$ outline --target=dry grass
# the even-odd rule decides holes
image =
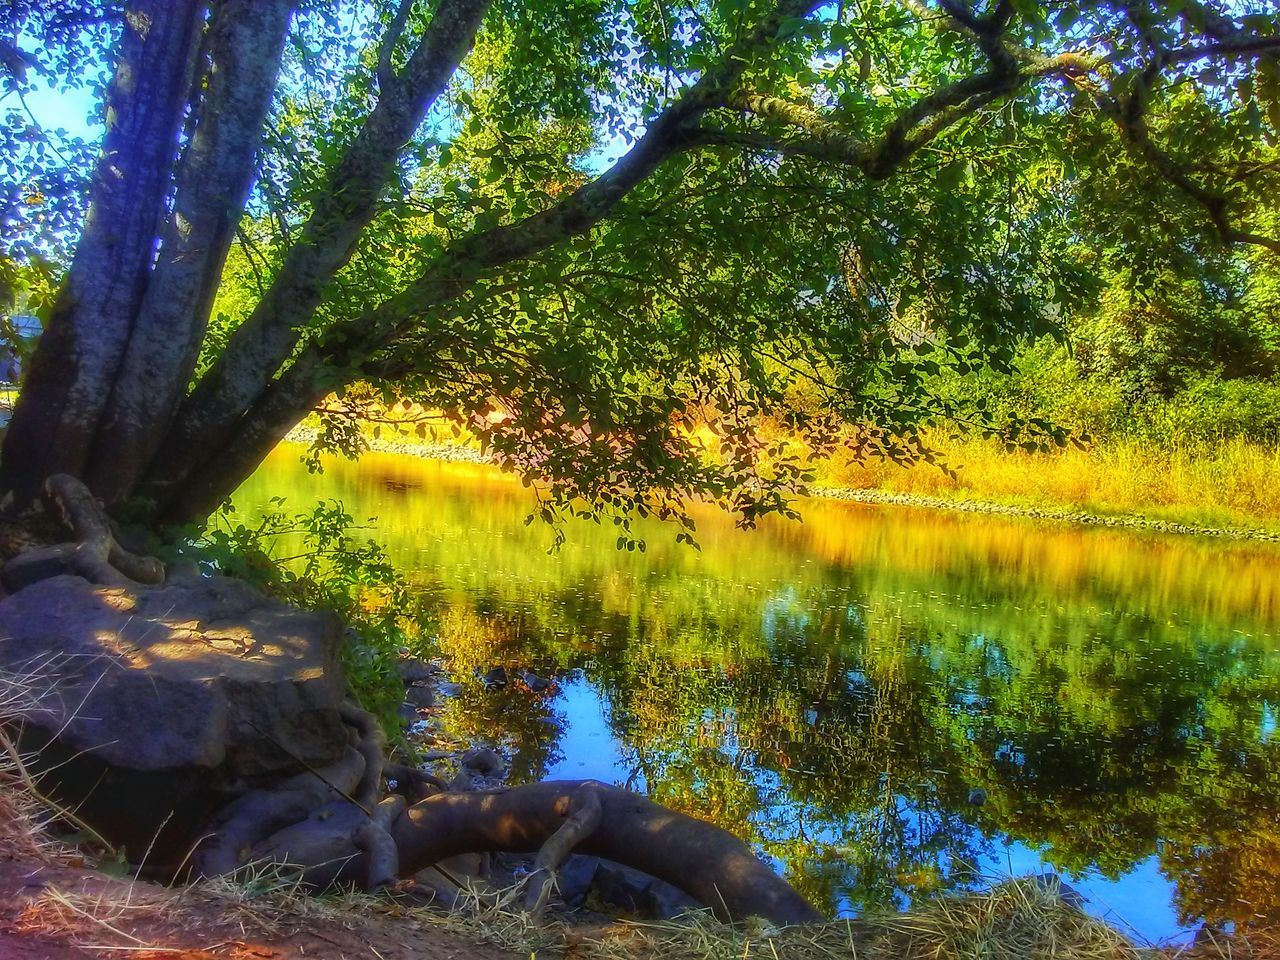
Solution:
[[[779,929],[756,924],[734,926],[718,922],[707,912],[667,922],[621,922],[590,931],[556,922],[537,924],[512,906],[516,896],[495,902],[472,901],[464,911],[447,914],[416,909],[408,912],[416,918],[522,954],[561,954],[581,960],[744,960],[751,957],[791,960],[1049,960],[1139,960],[1156,954],[1133,947],[1118,931],[1066,904],[1057,892],[1035,881],[1013,881],[988,893],[942,898],[923,908],[905,913]]]
[[[840,458],[814,464],[818,486],[1010,505],[1023,508],[1114,515],[1134,515],[1195,526],[1280,532],[1280,447],[1239,438],[1194,445],[1169,445],[1118,436],[1084,450],[1073,447],[1045,454],[1009,452],[998,442],[934,431],[926,440],[959,475],[950,477],[934,466],[923,463],[905,468],[881,459],[856,464]],[[372,450],[452,460],[451,450],[475,455],[478,443],[465,431],[457,438],[447,433],[425,439],[389,428],[377,438],[367,435]],[[716,448],[715,436],[703,428],[697,432],[709,449]],[[301,429],[296,438],[305,441],[312,435]]]
[[[907,468],[879,461],[865,463],[833,462],[818,466],[821,485],[959,500],[971,500],[1108,514],[1133,514],[1196,525],[1280,530],[1280,449],[1238,439],[1203,447],[1163,447],[1131,440],[1116,440],[1083,451],[1073,448],[1046,454],[1006,451],[999,444],[974,438],[955,439],[936,435],[928,441],[958,473],[954,479],[927,463]]]
[[[40,794],[28,770],[28,759],[21,755],[15,742],[17,718],[35,706],[38,697],[36,691],[47,685],[48,668],[46,664],[34,666],[22,675],[0,673],[0,858],[49,862],[66,854],[67,849],[51,840],[46,827],[55,810]]]
[[[58,665],[50,660],[29,664],[22,673],[0,672],[0,858],[48,863],[84,860],[84,851],[57,840],[46,827],[55,819],[76,828],[95,846],[95,856],[114,856],[114,851],[91,827],[69,810],[43,794],[30,771],[30,757],[23,756],[18,747],[18,733],[24,716],[40,709],[40,701],[52,691]]]
[[[170,911],[172,904],[152,900],[134,901],[132,884],[121,890],[113,889],[109,892],[78,893],[47,887],[22,910],[14,925],[17,931],[35,933],[101,949],[131,949],[153,946],[122,928],[133,925],[139,920],[148,920],[163,916]]]

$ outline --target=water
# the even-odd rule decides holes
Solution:
[[[575,523],[560,554],[548,557],[549,528],[523,523],[533,504],[528,490],[490,468],[375,455],[310,476],[288,447],[274,455],[237,497],[247,510],[283,494],[299,509],[320,497],[339,497],[356,517],[377,517],[374,533],[433,602],[441,645],[466,682],[445,713],[451,728],[505,745],[518,778],[587,777],[631,785],[661,801],[720,823],[752,842],[809,897],[833,914],[851,915],[869,906],[906,905],[945,890],[982,888],[1011,875],[1056,872],[1086,898],[1086,908],[1151,941],[1187,940],[1200,925],[1241,926],[1280,916],[1280,551],[1273,547],[827,501],[807,503],[804,525],[781,521],[744,533],[716,512],[698,512],[701,553],[673,543],[674,530],[647,526],[648,552],[618,552],[613,529]],[[500,663],[559,678],[552,692],[488,691],[469,674]]]

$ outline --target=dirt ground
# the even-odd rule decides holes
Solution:
[[[180,892],[148,883],[116,878],[87,868],[10,860],[0,862],[0,960],[102,960],[105,956],[134,960],[348,960],[510,960],[516,955],[464,939],[388,910],[386,915],[308,911],[300,915],[191,889]]]

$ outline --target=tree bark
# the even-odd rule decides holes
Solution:
[[[19,553],[0,568],[0,580],[7,591],[14,592],[30,584],[63,573],[73,573],[93,583],[111,586],[135,587],[139,584],[158,584],[164,581],[165,568],[157,558],[137,555],[118,544],[107,517],[96,499],[82,482],[66,474],[56,474],[45,480],[44,489],[47,514],[58,519],[73,540]]]
[[[224,445],[206,450],[199,469],[185,478],[185,482],[151,481],[140,488],[141,494],[156,503],[158,508],[155,519],[166,524],[197,522],[210,514],[246,480],[295,425],[340,383],[326,376],[321,352],[313,346],[307,348],[286,374],[272,383],[249,412],[232,425],[232,432]]]
[[[59,473],[81,474],[145,291],[155,255],[155,240],[166,213],[165,204],[203,22],[204,0],[135,0],[127,5],[119,58],[107,100],[106,131],[90,194],[90,205],[77,251],[33,360],[0,458],[0,483],[8,512],[24,512],[35,503],[44,477]]]
[[[676,886],[730,921],[756,915],[783,925],[821,920],[820,913],[737,838],[718,827],[665,808],[629,791],[588,781],[551,781],[498,792],[438,794],[410,807],[392,826],[403,876],[409,876],[441,860],[461,853],[496,851],[535,852],[542,848],[582,806],[582,791],[588,788],[599,802],[599,818],[591,831],[585,831],[573,849],[629,865]]]
[[[401,153],[471,47],[490,0],[442,0],[423,39],[399,77],[392,76],[358,134],[331,177],[299,239],[287,255],[278,277],[248,319],[237,329],[227,347],[180,407],[176,420],[153,461],[161,477],[170,485],[182,483],[225,441],[243,415],[263,393],[296,346],[326,287],[352,254],[360,235],[373,217],[378,200],[394,172]]]
[[[219,0],[210,17],[208,83],[199,105],[194,130],[178,169],[174,211],[167,224],[157,264],[143,300],[89,463],[85,479],[96,494],[111,504],[126,498],[158,447],[193,372],[224,262],[255,176],[255,157],[280,68],[281,56],[296,0]]]

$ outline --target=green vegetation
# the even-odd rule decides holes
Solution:
[[[960,426],[1001,454],[967,466],[954,491],[1274,524],[1280,230],[1280,23],[1271,0],[687,0],[59,0],[0,6],[0,336],[29,308],[43,320],[0,456],[0,510],[25,520],[51,475],[78,478],[114,515],[159,533],[215,516],[201,547],[215,564],[363,625],[347,656],[355,684],[389,719],[390,655],[430,616],[459,668],[515,656],[544,670],[586,669],[634,777],[658,798],[743,831],[824,905],[889,906],[980,883],[980,863],[1010,838],[1064,868],[1115,877],[1153,859],[1176,884],[1180,916],[1247,926],[1278,916],[1275,570],[1267,557],[1192,544],[1171,561],[1158,541],[1087,540],[1075,529],[1032,542],[1001,527],[868,526],[831,505],[809,566],[779,568],[802,534],[775,523],[824,472],[845,484],[886,462],[935,478],[970,448],[950,435]],[[353,541],[345,491],[320,489],[317,509],[289,519],[273,497],[304,482],[249,483],[240,495],[253,523],[215,513],[304,417],[316,417],[315,451],[360,452],[363,415],[399,404],[440,414],[533,488],[532,503],[493,481],[480,520],[454,523],[475,502],[403,498],[381,531],[388,556],[407,556],[422,582],[410,591],[376,547]],[[552,698],[493,697],[470,682],[451,708],[458,727],[497,726],[519,751],[518,775],[537,778],[557,759]],[[65,136],[41,121],[27,99],[48,91],[91,99],[103,120],[100,145]],[[590,550],[542,563],[547,531],[500,514],[510,504]],[[753,554],[705,512],[714,505],[745,529],[763,524],[774,549]],[[397,497],[421,479],[390,476]],[[478,522],[497,537],[458,536]]]
[[[1012,504],[1031,510],[1063,510],[1105,515],[1136,515],[1207,528],[1280,532],[1280,445],[1275,439],[1280,387],[1276,380],[1198,378],[1168,398],[1150,397],[1132,403],[1125,400],[1113,382],[1080,373],[1077,362],[1057,346],[1028,354],[1011,377],[989,378],[979,386],[994,405],[1030,410],[1088,436],[1088,443],[1053,451],[1010,450],[1005,443],[939,427],[925,432],[925,441],[954,472],[948,473],[928,465],[836,458],[813,466],[819,486],[878,491],[955,500]]]
[[[1138,12],[1120,0],[899,0],[885,4],[718,0],[677,6],[620,0],[573,2],[220,0],[131,0],[129,17],[94,0],[12,5],[1,14],[0,82],[13,101],[1,110],[4,305],[22,294],[47,320],[5,440],[0,492],[26,507],[50,472],[72,472],[116,510],[155,524],[203,519],[245,479],[290,428],[319,407],[321,448],[353,449],[362,401],[406,399],[446,414],[543,490],[542,515],[552,522],[585,513],[616,520],[625,545],[631,521],[650,514],[681,522],[691,496],[711,497],[749,526],[810,483],[808,463],[835,454],[930,462],[930,432],[963,420],[983,436],[1033,450],[1067,443],[1068,431],[1033,408],[1007,410],[949,382],[987,369],[1004,375],[1036,338],[1089,341],[1091,372],[1133,391],[1171,394],[1194,373],[1265,377],[1275,333],[1251,320],[1273,299],[1278,156],[1280,24],[1265,0],[1162,0]],[[20,103],[41,84],[111,99],[101,158],[25,113]],[[802,449],[770,443],[775,426]]]
[[[307,609],[324,610],[338,617],[348,632],[341,651],[347,679],[357,701],[377,718],[392,741],[402,740],[401,705],[404,684],[396,668],[400,650],[420,634],[428,613],[389,560],[381,544],[372,539],[359,539],[355,520],[338,501],[320,500],[309,510],[293,513],[285,509],[285,498],[275,497],[257,505],[252,519],[240,515],[228,503],[204,525],[178,537],[181,548],[169,548],[164,557],[168,562],[195,562],[208,570],[249,581],[283,599]]]
[[[955,399],[966,398],[1001,421],[1022,416],[1040,417],[1070,430],[1083,444],[1053,454],[955,434],[955,424],[941,423],[928,432],[927,442],[959,476],[915,467],[905,471],[848,459],[819,466],[822,482],[937,496],[1020,503],[1032,507],[1065,507],[1107,513],[1137,513],[1212,526],[1280,528],[1280,254],[1263,248],[1234,253],[1163,245],[1158,224],[1135,245],[1128,227],[1114,228],[1084,183],[1073,196],[1078,214],[1088,222],[1088,241],[1072,244],[1066,253],[1090,276],[1090,290],[1061,318],[1058,335],[1020,348],[1008,371],[989,369],[963,376],[945,371],[933,380],[936,390]]]
[[[1017,348],[1006,367],[960,373],[953,366],[924,375],[923,384],[951,412],[920,428],[919,438],[934,458],[879,458],[854,445],[806,462],[816,486],[1017,505],[1026,508],[1144,516],[1202,527],[1280,532],[1280,281],[1280,256],[1267,252],[1189,258],[1182,253],[1182,274],[1168,265],[1154,278],[1136,276],[1132,269],[1105,265],[1122,257],[1116,246],[1108,259],[1081,245],[1071,255],[1095,262],[1107,282],[1095,284],[1054,333]],[[360,420],[343,441],[343,447],[438,451],[453,445],[481,453],[483,432],[460,429],[443,416],[407,403],[388,407],[376,393],[366,388],[349,392],[333,409]],[[1076,441],[1059,446],[1035,441],[1019,443],[975,427],[966,411],[1003,425],[1036,419]],[[821,391],[812,382],[794,390],[797,404],[821,408]],[[708,449],[720,452],[719,440],[704,419],[697,424]],[[762,436],[790,441],[797,435],[775,421]],[[312,430],[324,428],[324,416],[306,421]]]

